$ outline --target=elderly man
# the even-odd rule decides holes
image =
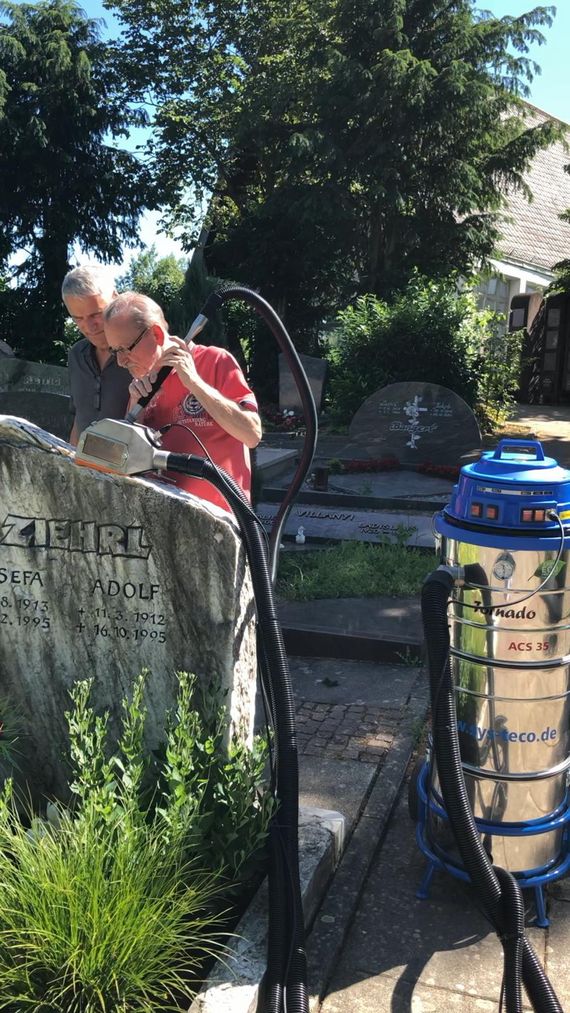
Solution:
[[[129,291],[119,296],[108,306],[103,315],[105,334],[110,349],[120,365],[127,368],[134,378],[130,386],[131,406],[149,391],[159,369],[169,365],[172,370],[157,393],[138,418],[138,422],[164,432],[162,446],[169,451],[209,456],[213,462],[229,473],[249,499],[251,486],[250,450],[261,440],[261,426],[255,398],[233,356],[223,348],[186,342],[170,334],[161,308],[151,298]],[[166,472],[166,479],[186,490],[227,510],[227,502],[209,482]]]
[[[114,279],[109,269],[101,265],[84,265],[69,271],[62,284],[62,299],[72,319],[84,337],[75,343],[68,352],[68,364],[71,394],[71,401],[74,420],[70,436],[70,443],[76,445],[80,433],[92,422],[102,418],[123,418],[128,404],[130,376],[129,372],[117,364],[116,359],[110,355],[103,327],[102,311],[116,296]]]

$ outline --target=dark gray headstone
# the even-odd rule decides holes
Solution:
[[[302,405],[298,390],[284,355],[280,353],[279,358],[279,406],[281,410],[291,410],[301,412]],[[320,358],[301,354],[299,358],[307,375],[316,405],[317,411],[320,411],[327,368],[326,361]]]
[[[36,363],[16,358],[0,357],[0,414],[11,415],[26,419],[57,436],[63,439],[68,440],[73,420],[70,411],[70,401],[67,369],[58,366]]]
[[[359,444],[372,456],[392,455],[403,464],[427,463],[458,465],[467,454],[481,449],[481,435],[473,412],[463,399],[447,388],[434,384],[418,382],[405,382],[392,384],[379,390],[369,397],[355,414],[349,430],[350,440]]]
[[[0,338],[0,358],[4,356],[9,357],[13,357],[14,353],[11,347],[4,341]]]

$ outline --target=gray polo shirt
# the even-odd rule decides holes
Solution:
[[[71,402],[70,410],[74,415],[79,434],[92,422],[104,418],[124,418],[129,397],[128,387],[132,379],[128,370],[118,365],[114,358],[109,359],[102,372],[98,364],[93,346],[86,338],[82,338],[71,347],[68,354],[68,361]]]

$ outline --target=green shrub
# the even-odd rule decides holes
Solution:
[[[95,715],[90,703],[91,682],[78,682],[71,692],[73,707],[68,714],[73,802],[69,808],[49,806],[47,820],[31,815],[27,828],[18,817],[9,780],[0,799],[0,874],[3,890],[2,921],[0,925],[0,1008],[13,1013],[147,1013],[177,1009],[195,993],[203,959],[223,953],[224,945],[220,929],[221,896],[227,896],[227,876],[242,868],[262,843],[272,805],[258,790],[266,752],[259,742],[252,755],[242,746],[231,746],[229,754],[220,749],[224,724],[218,695],[210,691],[200,716],[192,704],[197,680],[181,672],[176,711],[169,718],[162,755],[149,764],[143,745],[145,721],[144,672],[135,682],[131,698],[123,702],[122,732],[115,750],[108,746],[107,715]]]
[[[416,276],[389,304],[371,295],[363,296],[340,314],[334,342],[328,353],[330,364],[330,411],[338,419],[348,422],[366,398],[382,386],[401,381],[426,381],[450,388],[478,411],[483,419],[510,405],[517,386],[520,367],[520,337],[501,334],[499,320],[490,312],[477,310],[473,295],[468,291],[458,294],[453,283],[430,281]]]
[[[477,351],[474,360],[474,366],[478,376],[476,401],[474,409],[483,432],[492,433],[507,421],[511,414],[515,403],[515,394],[519,386],[522,356],[523,331],[505,332],[501,326],[501,322],[494,314],[488,314],[488,320],[484,341]]]

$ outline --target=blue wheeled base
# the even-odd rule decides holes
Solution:
[[[555,862],[538,869],[514,873],[522,889],[533,889],[536,911],[535,926],[546,928],[550,924],[546,911],[544,888],[546,884],[564,876],[570,868],[569,838],[570,808],[568,794],[564,803],[555,813],[541,821],[499,824],[480,819],[475,820],[477,828],[483,836],[530,836],[549,832],[564,827],[561,854]],[[424,761],[416,781],[418,809],[416,828],[416,838],[418,846],[427,859],[428,865],[416,894],[419,899],[427,899],[431,882],[435,869],[443,870],[466,882],[470,882],[470,878],[466,871],[437,844],[437,849],[429,840],[427,825],[428,809],[440,820],[448,821],[447,813],[430,794],[428,798],[429,763]]]

